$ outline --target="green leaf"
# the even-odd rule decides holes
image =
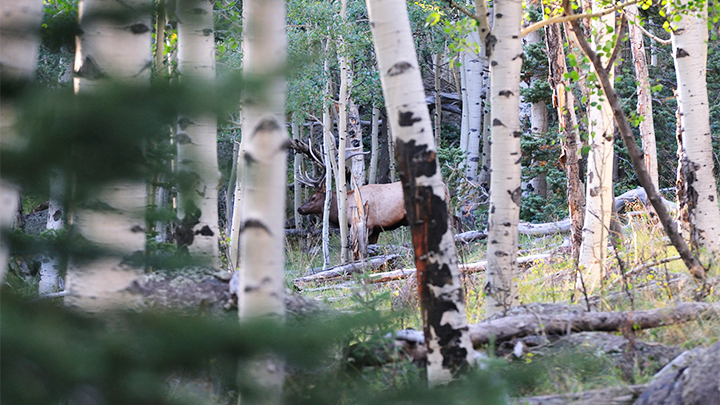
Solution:
[[[432,12],[427,16],[426,21],[426,26],[433,26],[437,24],[440,20],[440,14],[437,12]]]

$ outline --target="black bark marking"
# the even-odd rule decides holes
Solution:
[[[56,210],[53,214],[52,216],[54,221],[59,221],[62,217],[62,211],[60,210]]]
[[[522,131],[513,131],[513,137],[518,138],[520,138],[522,135]]]
[[[499,96],[507,97],[511,97],[515,95],[514,94],[512,91],[508,90],[503,90],[498,93]]]
[[[268,227],[261,220],[255,219],[250,219],[246,221],[245,221],[241,227],[240,232],[241,233],[245,232],[247,229],[252,228],[260,229],[264,230],[267,234],[272,235],[272,233]]]
[[[412,175],[410,180],[414,186],[415,178],[422,176],[430,177],[434,176],[437,171],[436,153],[432,150],[428,150],[429,145],[425,144],[416,145],[416,141],[412,140],[406,143],[399,139],[396,144],[396,154],[398,158],[398,168],[403,172]]]
[[[94,60],[88,55],[83,62],[81,66],[75,74],[76,77],[83,78],[90,80],[96,80],[101,78],[105,75],[100,68]]]
[[[401,61],[392,66],[388,71],[388,76],[393,76],[398,75],[403,73],[407,70],[412,68],[411,64],[405,61]]]
[[[476,156],[469,159],[472,162],[479,162],[479,157]]]
[[[258,160],[250,153],[246,151],[244,154],[244,158],[247,165],[250,166],[257,162]]]
[[[276,119],[272,118],[265,118],[260,121],[256,126],[253,132],[252,136],[256,135],[260,132],[270,132],[275,131],[281,129]]]
[[[146,33],[150,31],[150,28],[146,25],[142,23],[137,23],[130,25],[128,28],[130,32],[137,35]]]
[[[414,117],[414,113],[411,111],[407,111],[409,112],[399,112],[399,118],[398,122],[401,127],[407,127],[412,126],[415,122],[419,122],[423,119],[419,117]]]
[[[598,187],[594,187],[589,190],[589,192],[591,197],[595,197],[601,194],[600,192],[600,188]]]
[[[496,66],[498,65],[497,61],[494,61],[494,59],[491,63],[492,66]]]
[[[504,257],[509,256],[509,254],[505,252],[501,251],[497,251],[493,254],[498,257]]]
[[[505,126],[502,121],[498,120],[500,119],[495,118],[494,120],[493,118],[492,126]]]
[[[176,135],[176,140],[178,144],[182,145],[193,144],[191,137],[186,133],[185,132],[181,132]]]
[[[206,28],[202,30],[203,35],[205,36],[209,36],[213,34],[213,29],[211,28]]]
[[[521,187],[517,187],[514,191],[510,192],[509,190],[508,192],[511,196],[512,201],[519,207],[520,207],[521,203],[522,191]]]
[[[494,48],[498,41],[496,37],[492,34],[488,34],[485,40],[486,50],[486,56],[488,57],[494,52]],[[497,63],[494,61],[492,61],[494,67]]]
[[[681,58],[690,56],[689,53],[682,48],[677,48],[676,54],[676,58]]]
[[[495,16],[495,18],[502,18],[503,16],[503,14],[501,13],[496,13]]]
[[[198,235],[207,236],[214,236],[214,233],[207,224],[204,227],[199,230],[198,229],[195,233]]]
[[[131,228],[131,232],[134,233],[144,233],[145,231],[145,230],[142,226],[136,225],[135,225]]]
[[[178,119],[178,126],[179,126],[181,130],[185,130],[190,125],[195,123],[189,118],[184,116]]]

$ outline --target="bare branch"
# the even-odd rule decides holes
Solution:
[[[521,36],[525,36],[530,33],[536,30],[551,24],[556,23],[569,22],[581,19],[598,17],[606,15],[622,9],[630,5],[638,3],[641,0],[632,0],[625,3],[619,4],[599,11],[595,13],[575,14],[568,14],[568,9],[565,9],[565,14],[549,18],[530,25],[521,31]]]

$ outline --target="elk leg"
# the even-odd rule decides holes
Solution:
[[[377,244],[377,242],[379,238],[380,231],[374,230],[376,229],[371,229],[370,231],[369,229],[368,240],[368,244]]]

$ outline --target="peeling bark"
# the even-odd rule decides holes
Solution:
[[[582,228],[584,221],[584,210],[585,200],[583,186],[580,176],[580,149],[581,143],[577,130],[577,119],[575,115],[575,99],[573,93],[565,91],[570,84],[566,76],[568,72],[565,59],[561,29],[560,24],[552,24],[545,27],[549,66],[549,78],[550,84],[553,89],[553,102],[558,114],[558,122],[559,130],[562,134],[563,149],[560,161],[564,166],[567,178],[566,182],[568,197],[568,207],[572,223],[571,232],[572,257],[576,260],[579,258],[580,248],[582,241]]]
[[[405,2],[368,0],[367,5],[389,119],[397,145],[396,153],[405,197],[405,204],[412,235],[418,279],[418,291],[425,338],[428,349],[428,382],[432,386],[452,381],[454,375],[467,369],[473,354],[469,339],[463,292],[447,206],[444,185],[435,150],[431,119],[427,107]]]
[[[673,32],[671,37],[678,87],[677,92],[679,115],[680,148],[678,176],[678,200],[684,212],[690,232],[690,239],[695,251],[703,248],[708,256],[702,261],[710,261],[720,259],[720,211],[718,207],[718,195],[715,180],[706,78],[708,28],[707,23],[707,2],[702,2],[700,10],[693,6],[690,11],[680,11],[680,20],[672,23]],[[674,16],[675,12],[670,4],[669,14]],[[689,1],[682,1],[682,5],[689,5]]]

